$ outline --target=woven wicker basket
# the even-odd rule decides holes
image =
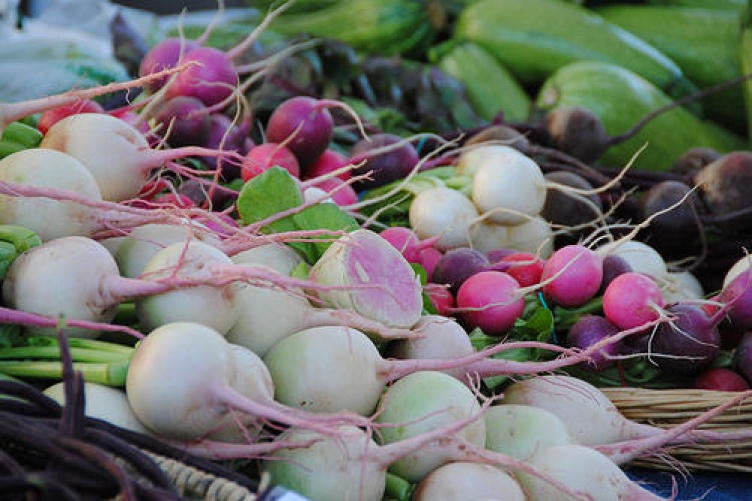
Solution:
[[[657,390],[637,388],[615,388],[601,388],[607,396],[626,417],[635,421],[665,428],[677,425],[727,401],[738,394],[727,392],[687,389]],[[752,472],[752,440],[713,444],[696,444],[672,448],[669,456],[653,456],[641,458],[631,463],[636,466],[675,471],[677,467],[689,470],[699,470],[719,472]],[[752,427],[752,398],[727,410],[700,428],[722,431]]]

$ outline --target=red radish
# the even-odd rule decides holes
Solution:
[[[583,245],[573,244],[558,249],[546,262],[541,275],[542,290],[547,299],[553,303],[566,307],[580,306],[594,297],[599,290],[603,275],[602,258],[593,251]]]
[[[285,145],[271,142],[266,142],[253,147],[246,153],[241,166],[241,177],[246,182],[276,165],[288,171],[294,177],[299,177],[300,173],[299,163],[296,157]]]
[[[350,184],[338,177],[333,177],[315,181],[312,186],[320,188],[329,194],[332,200],[341,207],[346,207],[354,204],[358,202],[358,194]]]
[[[309,165],[304,165],[302,175],[304,179],[311,179],[325,175],[335,171],[341,171],[336,175],[345,182],[351,178],[351,170],[341,170],[352,162],[344,155],[332,149],[327,149],[322,153]]]
[[[425,289],[433,306],[436,310],[438,314],[448,317],[451,317],[456,306],[454,296],[447,287],[430,282],[426,284]]]
[[[720,391],[744,391],[749,389],[749,385],[745,379],[738,373],[730,369],[722,367],[716,367],[703,370],[693,378],[692,388]]]
[[[456,311],[464,321],[472,328],[479,328],[488,336],[501,336],[512,328],[516,320],[520,318],[524,310],[524,298],[519,294],[520,284],[507,273],[495,271],[482,271],[472,275],[463,282],[456,295]]]
[[[50,127],[63,118],[72,115],[82,113],[104,113],[105,111],[101,104],[91,99],[81,99],[80,101],[76,101],[60,106],[43,111],[40,116],[37,122],[37,128],[42,134],[46,134]]]
[[[659,287],[654,280],[645,274],[634,272],[627,272],[616,277],[606,288],[603,294],[603,310],[606,317],[620,329],[631,329],[648,323],[656,319],[661,315],[659,310],[663,305],[663,296]]]
[[[752,328],[752,268],[747,268],[737,272],[735,276],[725,285],[721,291],[718,299],[723,303],[728,304],[728,316],[733,326],[738,329],[748,329]]]
[[[498,267],[502,271],[504,271],[516,279],[522,287],[532,286],[540,282],[545,264],[544,260],[531,253],[523,252],[516,252],[504,257],[493,265],[494,268]]]
[[[444,254],[440,250],[433,246],[429,246],[420,250],[418,255],[417,264],[420,264],[424,269],[428,277],[432,277],[438,263]]]

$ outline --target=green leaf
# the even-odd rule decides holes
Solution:
[[[244,224],[252,224],[269,218],[279,213],[301,205],[303,201],[302,194],[295,179],[289,172],[278,166],[274,166],[245,183],[240,191],[237,202],[237,210]],[[274,232],[295,231],[297,227],[292,217],[287,216],[269,224],[263,231]]]
[[[358,222],[350,215],[334,203],[320,203],[308,207],[299,213],[293,216],[293,220],[299,229],[304,230],[314,230],[318,229],[349,232],[359,228]],[[328,236],[323,234],[320,238],[326,241],[307,243],[308,248],[305,252],[311,254],[314,263],[326,250],[331,244],[336,237],[335,235]]]

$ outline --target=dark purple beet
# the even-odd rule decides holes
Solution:
[[[201,146],[209,148],[236,151],[243,155],[255,144],[249,136],[250,126],[249,122],[241,123],[234,123],[230,117],[222,113],[214,113],[210,115],[208,131]],[[224,159],[221,164],[223,181],[230,181],[240,177],[241,167]],[[202,162],[211,169],[216,169],[218,161],[217,157],[201,157]]]
[[[188,63],[192,62],[199,63],[189,67],[177,74],[167,89],[166,95],[169,99],[180,95],[197,97],[208,106],[217,105],[232,95],[239,82],[239,77],[233,62],[229,59],[223,51],[212,47],[199,47],[192,50],[181,59],[181,63]]]
[[[725,286],[719,295],[719,300],[723,303],[728,305],[728,317],[732,324],[735,328],[745,330],[752,329],[752,272],[748,269],[741,272]]]
[[[369,139],[362,139],[353,146],[350,152],[350,162],[357,166],[352,172],[353,176],[366,174],[370,172],[370,179],[361,180],[354,184],[354,188],[359,191],[376,188],[405,177],[414,169],[420,159],[418,152],[413,145],[397,135],[387,133],[373,134]]]
[[[709,316],[702,308],[694,304],[676,303],[666,307],[666,313],[676,318],[672,321],[659,324],[656,328],[650,343],[650,359],[662,371],[669,373],[691,374],[710,365],[714,360],[720,349],[721,338],[717,325],[717,319]]]
[[[327,107],[331,102],[304,96],[296,96],[286,100],[277,106],[270,116],[266,126],[266,141],[284,144],[296,155],[300,164],[307,165],[314,162],[330,145],[333,133],[333,118]]]
[[[686,183],[672,180],[665,180],[654,185],[640,198],[640,214],[643,220],[655,216],[650,222],[646,231],[649,237],[649,243],[657,250],[663,254],[672,254],[691,249],[691,244],[699,235],[698,218],[699,203],[697,198]],[[659,212],[669,210],[656,216]]]
[[[545,128],[554,145],[558,149],[583,161],[589,163],[598,160],[609,146],[609,137],[601,120],[595,113],[581,106],[561,106],[549,112],[544,119]]]
[[[150,75],[166,69],[173,68],[176,66],[181,56],[194,49],[199,47],[198,43],[192,40],[182,40],[179,38],[167,38],[150,48],[142,59],[139,68],[139,75],[142,76]],[[163,86],[169,77],[165,77],[158,80],[152,81],[145,86],[149,92],[155,92]]]
[[[463,247],[452,249],[445,252],[436,265],[431,278],[432,283],[449,285],[449,289],[454,295],[464,281],[473,274],[486,269],[490,266],[490,262],[484,253],[468,247]]]
[[[581,316],[567,333],[566,342],[568,346],[583,349],[585,349],[598,342],[608,337],[618,334],[619,329],[603,316],[591,314]],[[583,369],[593,372],[600,372],[615,365],[616,361],[615,357],[619,355],[621,351],[621,342],[615,342],[603,347],[603,348],[592,354],[590,361],[580,364]]]
[[[750,385],[752,385],[752,332],[747,332],[742,337],[734,352],[732,364],[735,370],[741,374]]]
[[[603,258],[602,264],[603,270],[603,276],[600,289],[601,294],[611,282],[614,279],[618,276],[624,273],[633,271],[631,265],[621,256],[614,254],[609,254]]]
[[[167,135],[166,140],[171,147],[177,147],[203,144],[209,130],[210,118],[206,105],[197,98],[189,96],[177,96],[162,103],[157,109],[154,115],[155,122],[160,125],[159,135]]]

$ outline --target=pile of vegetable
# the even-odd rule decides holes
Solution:
[[[746,121],[711,103],[722,95],[744,107],[744,60],[726,72],[695,73],[699,65],[639,29],[669,8],[587,7],[564,1],[300,1],[250,13],[242,20],[167,33],[136,58],[132,78],[0,106],[0,279],[0,374],[4,374],[0,412],[30,431],[18,437],[9,426],[2,434],[3,449],[30,453],[6,458],[2,482],[22,493],[167,496],[168,485],[153,462],[122,446],[127,462],[150,477],[153,487],[134,482],[98,448],[128,440],[157,454],[176,454],[256,488],[269,482],[315,500],[596,499],[662,499],[625,474],[629,461],[689,443],[749,441],[751,431],[715,431],[702,425],[752,395],[752,268],[747,254],[750,160]],[[668,430],[626,420],[599,388],[609,386],[735,390],[728,402]],[[740,24],[747,12],[733,2],[704,16]],[[75,454],[69,485],[61,485],[62,463]],[[685,8],[688,24],[701,10]],[[540,29],[557,44],[540,43]]]

